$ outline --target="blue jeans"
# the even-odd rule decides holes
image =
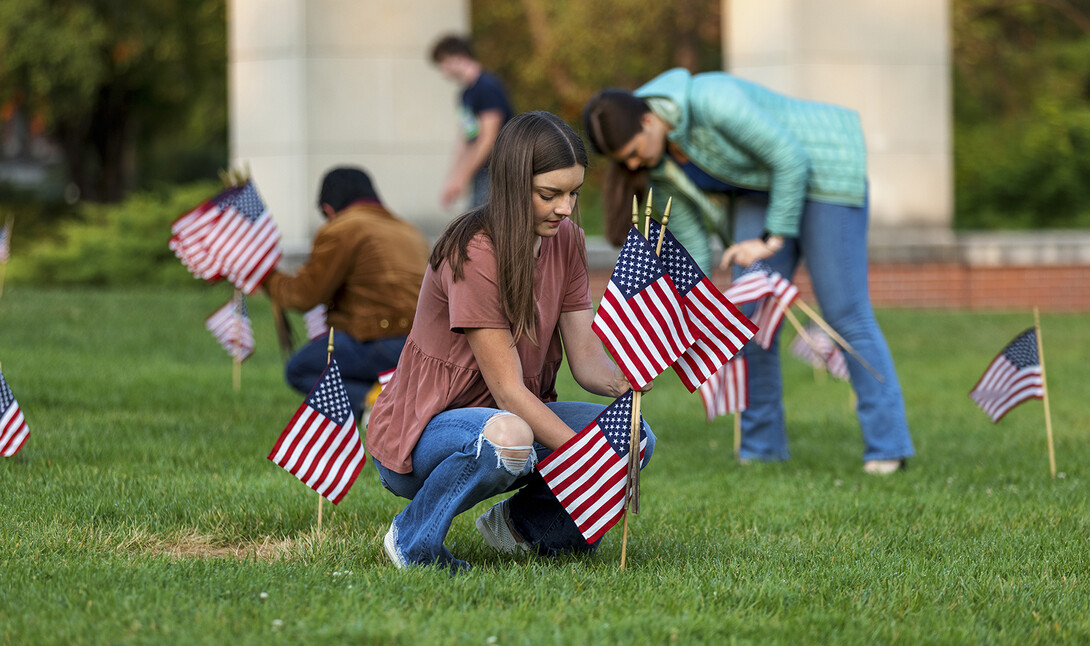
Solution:
[[[437,415],[429,422],[412,453],[413,471],[407,474],[393,472],[374,459],[383,486],[393,493],[411,501],[394,519],[397,543],[406,559],[413,564],[432,564],[464,570],[469,565],[454,557],[443,544],[454,517],[493,496],[518,489],[508,502],[511,523],[520,536],[539,554],[546,556],[574,552],[593,552],[600,541],[588,545],[571,518],[558,501],[535,468],[536,462],[550,454],[551,450],[535,442],[534,453],[516,472],[505,465],[497,453],[496,448],[483,434],[485,423],[502,411],[492,408],[466,408],[446,411]],[[546,405],[574,431],[582,430],[604,411],[604,405],[581,402],[557,402]],[[645,467],[652,454],[656,438],[644,422],[647,441],[643,463]]]
[[[867,248],[868,206],[850,207],[807,201],[803,210],[799,238],[787,240],[783,248],[767,261],[774,270],[792,279],[800,259],[805,261],[823,317],[885,380],[881,382],[845,351],[851,384],[857,396],[857,413],[864,441],[863,460],[885,460],[912,457],[914,450],[908,428],[903,398],[890,351],[874,316],[869,298]],[[749,408],[742,413],[740,458],[771,461],[787,459],[789,454],[782,397],[782,384],[777,335],[770,349],[766,351],[754,342],[747,343],[743,349],[748,362]],[[768,202],[766,194],[739,197],[736,210],[735,240],[758,238],[762,233]],[[742,312],[752,314],[754,304],[748,304]],[[742,270],[735,267],[735,277]]]
[[[405,336],[360,342],[342,330],[334,330],[334,354],[351,404],[358,421],[366,395],[378,378],[378,373],[395,368],[406,340]],[[285,378],[288,384],[305,395],[310,392],[327,366],[328,336],[323,336],[309,342],[290,358],[285,368]]]
[[[487,162],[475,173],[470,183],[470,201],[468,206],[469,210],[484,205],[488,200],[490,192],[490,178],[489,165]]]

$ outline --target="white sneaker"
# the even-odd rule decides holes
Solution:
[[[511,554],[530,551],[530,545],[515,535],[509,524],[506,504],[508,500],[504,500],[497,503],[475,520],[475,524],[479,533],[490,546],[502,553]]]
[[[863,469],[865,473],[872,475],[888,475],[905,468],[905,462],[901,459],[893,460],[873,460],[865,462]]]
[[[386,554],[398,569],[406,569],[408,564],[396,542],[396,530],[394,522],[392,520],[389,530],[385,535],[383,543]]]

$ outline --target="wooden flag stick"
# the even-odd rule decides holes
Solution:
[[[620,569],[624,571],[626,564],[628,525],[628,520],[630,513],[639,513],[639,488],[640,462],[639,457],[640,435],[640,412],[642,395],[640,391],[633,389],[632,419],[626,481]],[[649,187],[645,211],[644,238],[649,236],[649,222],[652,211],[652,189]],[[637,196],[633,196],[633,224],[639,232],[639,213]]]
[[[624,572],[626,564],[627,539],[628,533],[628,520],[631,513],[639,513],[639,459],[640,447],[639,443],[641,392],[637,390],[633,392],[632,417],[632,434],[635,439],[630,442],[629,451],[628,474],[626,485],[626,490],[622,537],[620,570]],[[635,470],[633,473],[633,464],[635,464]]]
[[[332,355],[334,348],[334,329],[330,327],[329,332],[327,350],[327,366],[331,363]],[[319,541],[321,537],[322,516],[323,508],[323,496],[319,493],[319,498],[317,525],[317,529],[319,536]]]
[[[270,298],[270,303],[279,346],[283,360],[286,361],[290,358],[293,350],[292,331],[290,324],[284,311],[275,301]]]
[[[656,247],[656,255],[661,255],[661,250],[669,218],[672,202],[672,195],[668,200],[667,204],[664,210],[658,239]]]
[[[628,515],[627,510],[632,496],[631,491],[631,477],[628,477],[626,482],[625,491],[624,515],[623,524],[621,553],[620,570],[624,571],[626,563],[626,554],[628,527]],[[633,195],[632,214],[632,225],[639,232],[639,217],[638,196]],[[628,468],[629,476],[631,469],[631,446],[630,449]],[[635,393],[634,395],[634,410],[635,408]]]
[[[1047,442],[1049,457],[1050,471],[1052,479],[1056,478],[1056,468],[1054,448],[1052,426],[1049,403],[1045,370],[1045,364],[1038,306],[1034,306],[1034,311],[1035,329],[1039,362],[1041,370],[1043,401],[1046,423]]]
[[[733,422],[734,432],[734,443],[733,445],[735,458],[740,460],[741,432],[741,411],[736,411],[733,416],[734,418]]]
[[[883,376],[875,369],[842,337],[810,307],[800,298],[796,298],[794,303],[799,306],[808,317],[816,323],[827,333],[846,351],[854,358],[880,382],[884,382]]]

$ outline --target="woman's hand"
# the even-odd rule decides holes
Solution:
[[[723,253],[719,267],[724,270],[729,270],[732,264],[744,267],[748,266],[760,260],[766,260],[776,253],[784,244],[783,238],[779,236],[770,236],[767,241],[757,238],[741,241],[730,246]]]
[[[627,378],[619,367],[614,367],[614,374],[612,380],[610,396],[616,398],[621,396],[628,392],[632,387]],[[642,393],[646,393],[651,391],[653,387],[653,380],[638,390]]]

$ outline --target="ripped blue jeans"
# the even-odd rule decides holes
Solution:
[[[509,499],[510,522],[518,533],[541,555],[594,551],[598,544],[588,544],[534,467],[538,461],[551,453],[550,449],[536,443],[531,447],[497,447],[483,435],[486,425],[494,416],[511,414],[494,408],[466,408],[447,411],[435,416],[425,428],[412,453],[413,471],[407,474],[392,472],[374,459],[383,486],[393,493],[411,501],[394,519],[396,543],[409,563],[464,568],[468,565],[453,556],[443,543],[454,517],[488,498],[517,489],[517,493]],[[546,404],[560,419],[577,433],[594,420],[605,407],[599,404],[569,401]],[[645,467],[652,454],[656,438],[644,422],[647,441],[643,462]]]

